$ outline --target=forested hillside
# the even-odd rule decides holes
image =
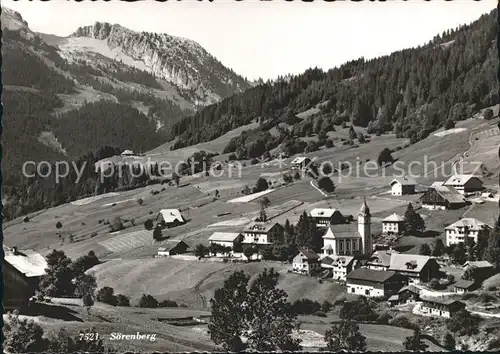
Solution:
[[[425,46],[396,52],[391,55],[367,61],[361,58],[325,72],[319,69],[310,69],[300,75],[276,82],[263,84],[210,106],[176,124],[172,132],[179,137],[174,149],[213,139],[236,127],[247,124],[255,117],[276,118],[290,110],[295,114],[324,102],[321,113],[331,121],[347,121],[381,131],[394,129],[398,135],[409,137],[415,142],[423,138],[449,120],[461,120],[481,108],[498,103],[496,91],[496,53],[495,49],[496,31],[496,9],[473,23],[438,35]]]

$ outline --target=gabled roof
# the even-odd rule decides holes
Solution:
[[[453,204],[459,204],[464,203],[467,201],[466,200],[463,195],[462,195],[454,188],[450,186],[439,185],[437,185],[432,187],[429,189],[434,189],[438,194],[450,203]],[[425,195],[425,194],[420,197],[421,200]]]
[[[489,226],[485,223],[474,218],[463,218],[446,227],[445,229],[454,229],[458,227],[469,227],[469,230],[478,230],[476,231],[482,230],[485,228],[489,228]]]
[[[306,156],[301,156],[294,158],[291,162],[291,164],[300,164],[306,161],[309,158]]]
[[[432,188],[437,187],[444,186],[442,185],[446,182],[444,181],[436,181],[432,183],[430,187]]]
[[[309,213],[311,217],[331,217],[334,213],[339,212],[338,209],[326,208],[314,208]]]
[[[354,259],[354,257],[352,256],[325,256],[321,261],[322,264],[334,266],[340,266],[338,265],[346,266],[350,264]]]
[[[457,300],[449,299],[444,299],[436,297],[428,297],[424,298],[421,298],[422,301],[432,303],[441,304],[447,306],[457,303],[465,306],[465,303],[462,302]]]
[[[369,264],[379,265],[387,267],[391,266],[390,265],[391,259],[391,255],[398,252],[391,250],[379,250],[374,252],[367,262]],[[378,260],[380,261],[375,261]]]
[[[408,291],[412,293],[419,294],[420,294],[420,289],[413,285],[409,285],[402,288],[398,291],[398,294],[404,292],[404,291]]]
[[[415,185],[417,184],[416,181],[410,178],[406,177],[402,177],[400,178],[395,178],[391,181],[390,185],[392,186],[396,183],[398,183],[402,185]]]
[[[319,259],[319,256],[315,253],[313,251],[307,250],[303,249],[305,250],[301,250],[298,255],[302,255],[303,257],[307,258],[307,260],[311,261],[315,261]]]
[[[476,282],[463,279],[458,279],[454,285],[454,287],[464,289],[468,289],[475,285],[475,283]]]
[[[419,273],[429,261],[432,257],[421,255],[396,253],[391,255],[391,259],[389,269],[392,271],[402,271],[415,273]]]
[[[402,222],[404,221],[404,217],[398,214],[394,213],[382,220],[382,222]]]
[[[15,254],[14,250],[5,246],[3,246],[5,257],[5,261],[7,262],[22,273],[27,277],[34,277],[41,276],[45,274],[45,270],[48,266],[45,258],[34,250],[25,250],[19,251]]]
[[[362,268],[359,268],[354,270],[347,275],[347,281],[352,280],[361,280],[379,283],[384,283],[397,273],[393,271],[379,271]]]
[[[281,225],[275,222],[253,222],[249,224],[244,228],[244,232],[249,232],[266,233],[270,231],[276,224]]]
[[[241,234],[241,233],[221,232],[214,232],[209,238],[208,240],[211,241],[232,242],[234,242]]]
[[[161,216],[162,215],[165,222],[167,223],[171,223],[177,220],[180,222],[185,222],[185,220],[178,209],[164,209],[160,210],[160,212]]]
[[[122,152],[121,155],[133,155],[133,151],[129,150],[126,150]]]
[[[464,185],[470,180],[473,178],[475,178],[481,181],[478,176],[472,175],[453,175],[455,176],[451,176],[448,180],[445,181],[444,185]]]
[[[323,236],[323,238],[333,239],[338,238],[359,238],[361,237],[358,230],[357,225],[352,223],[350,224],[346,224],[330,225],[326,232]]]
[[[178,246],[178,245],[183,244],[187,246],[188,249],[189,247],[184,241],[180,240],[164,240],[166,241],[162,241],[162,247],[158,248],[158,251],[165,252],[165,251],[169,251],[173,249]]]
[[[483,261],[467,261],[463,266],[464,269],[468,267],[473,266],[477,268],[489,268],[493,267],[493,265],[487,261]]]

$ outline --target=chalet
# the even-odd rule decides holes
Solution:
[[[404,217],[395,213],[394,213],[382,220],[382,232],[387,235],[396,235],[400,234],[403,230],[404,224]]]
[[[423,207],[429,209],[439,209],[443,210],[448,209],[458,209],[466,205],[467,202],[463,196],[457,190],[450,186],[445,186],[438,183],[434,183],[420,198]]]
[[[390,184],[391,188],[391,194],[394,196],[400,196],[404,195],[413,194],[415,193],[416,182],[412,179],[405,177],[401,177],[403,178],[396,178],[392,180]]]
[[[415,303],[420,300],[420,289],[411,284],[409,285],[404,287],[398,291],[398,300],[400,304],[404,304]]]
[[[313,166],[314,164],[310,158],[305,156],[301,156],[297,157],[291,161],[291,166],[292,170],[306,170]]]
[[[464,243],[464,238],[468,237],[474,240],[475,243],[477,243],[479,238],[488,237],[491,228],[485,223],[473,218],[463,218],[450,225],[445,228],[446,238],[446,245],[449,246],[455,244]]]
[[[463,279],[458,279],[460,280],[457,280],[453,286],[454,286],[454,292],[461,294],[467,293],[467,292],[476,290],[479,287],[477,282]]]
[[[173,227],[181,225],[186,223],[186,221],[179,210],[177,209],[161,209],[156,219],[157,223],[158,223],[163,227]]]
[[[462,268],[465,272],[469,267],[473,267],[475,268],[474,275],[476,281],[480,281],[481,282],[486,279],[496,274],[495,269],[493,265],[487,261],[467,261],[467,262],[463,264]]]
[[[298,273],[311,275],[319,271],[321,267],[319,260],[319,256],[315,253],[309,250],[301,250],[293,259],[293,271]]]
[[[356,262],[355,258],[352,256],[327,256],[321,259],[321,267],[326,270],[329,270],[332,278],[338,280],[342,281],[346,281],[347,274],[349,274],[355,268]]]
[[[420,313],[425,316],[442,317],[446,318],[450,318],[454,314],[462,310],[467,306],[463,302],[454,300],[445,300],[437,298],[433,298],[431,299],[422,299],[422,302],[420,306]]]
[[[309,215],[315,222],[317,227],[323,227],[327,228],[331,224],[345,224],[345,217],[341,214],[339,210],[335,209],[327,208],[315,208],[310,211]]]
[[[423,282],[428,282],[433,278],[438,278],[440,274],[439,268],[440,267],[435,258],[432,258],[428,256],[409,254],[393,253],[391,256],[389,270],[408,276],[410,282],[418,283]]]
[[[27,306],[30,297],[34,296],[41,278],[45,273],[47,267],[47,263],[44,257],[32,250],[28,250],[18,251],[16,247],[9,248],[3,245],[4,254],[5,254],[3,263],[4,291],[3,305],[5,310],[19,310]]]
[[[243,244],[256,244],[260,245],[283,244],[284,242],[284,229],[279,223],[267,222],[252,222],[244,228],[243,233],[244,237]]]
[[[244,238],[242,234],[241,233],[221,232],[214,232],[208,239],[210,244],[218,244],[222,246],[234,248],[235,244],[242,243]]]
[[[398,273],[391,271],[386,271],[384,272],[361,268],[359,268],[354,270],[347,275],[347,292],[350,294],[362,295],[368,297],[389,297],[398,292],[401,288],[407,284],[407,277]]]
[[[169,256],[186,253],[188,251],[189,247],[184,241],[178,240],[165,240],[167,241],[163,241],[163,246],[159,248],[158,249],[158,256],[160,257]]]
[[[391,255],[394,253],[398,253],[397,251],[391,250],[378,250],[373,253],[367,261],[365,266],[369,269],[373,270],[384,271],[389,270],[391,259]]]
[[[459,193],[463,194],[467,194],[479,191],[483,189],[483,183],[479,177],[472,175],[454,175],[444,182],[443,186],[451,187],[458,191]]]

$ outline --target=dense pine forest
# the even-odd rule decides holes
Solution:
[[[286,80],[263,84],[203,109],[192,117],[186,118],[173,126],[173,134],[180,136],[174,148],[178,148],[213,139],[237,127],[251,122],[253,118],[275,119],[285,115],[288,110],[298,113],[324,102],[322,112],[332,121],[347,120],[357,125],[366,126],[371,125],[382,131],[395,130],[398,135],[411,138],[414,142],[426,137],[430,132],[443,125],[448,120],[462,120],[478,109],[496,104],[499,100],[496,91],[496,54],[495,47],[496,33],[495,10],[472,23],[438,35],[425,46],[400,51],[387,56],[371,60],[358,59],[326,72],[316,68],[308,70],[302,74]]]

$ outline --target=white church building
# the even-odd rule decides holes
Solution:
[[[370,210],[365,199],[358,214],[358,220],[357,224],[346,224],[330,225],[323,237],[323,256],[348,256],[358,254],[372,254],[373,248],[371,233],[371,217]]]

